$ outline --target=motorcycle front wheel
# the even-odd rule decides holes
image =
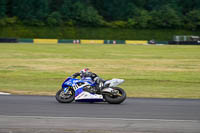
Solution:
[[[112,87],[113,89],[118,91],[118,94],[114,95],[110,94],[106,94],[105,93],[104,98],[108,103],[113,104],[119,104],[123,102],[126,98],[126,93],[122,88],[116,87]]]
[[[70,102],[74,101],[75,97],[75,93],[74,90],[71,89],[67,91],[69,92],[65,93],[63,89],[60,89],[56,94],[56,100],[60,103],[72,103]]]

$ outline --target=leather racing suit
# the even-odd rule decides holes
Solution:
[[[89,71],[86,75],[86,73],[83,74],[79,72],[75,73],[72,75],[72,78],[75,78],[79,76],[81,77],[81,80],[92,81],[96,83],[96,88],[99,93],[103,87],[103,85],[105,81],[106,80],[104,80],[97,75],[97,74],[90,72]]]

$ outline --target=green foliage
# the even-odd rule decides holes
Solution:
[[[48,25],[52,26],[56,26],[60,24],[62,21],[61,16],[59,12],[53,12],[48,16],[47,21]]]
[[[0,18],[2,18],[6,16],[6,0],[0,0]]]
[[[11,8],[12,6],[11,10],[12,16],[16,16],[19,17],[23,22],[23,20],[27,20],[31,21],[34,17],[34,9],[33,4],[34,0],[13,0],[11,4]]]
[[[16,24],[18,19],[16,18],[18,17],[7,18],[9,17],[5,17],[1,19],[0,20],[0,26],[7,26]]]
[[[6,24],[5,19],[0,19],[0,27],[2,27],[6,26]]]
[[[170,7],[167,5],[165,6],[163,6],[161,10],[156,10],[152,11],[151,16],[152,14],[152,21],[151,21],[153,25],[157,26],[155,27],[166,28],[176,28],[176,29],[182,26],[182,21],[180,17],[180,16],[177,15],[175,10]]]
[[[127,26],[127,22],[125,21],[113,21],[113,22],[106,24],[110,27],[115,28],[126,28]]]
[[[72,20],[66,20],[68,21],[64,22],[64,25],[71,27],[73,27],[75,24],[76,23]]]
[[[189,30],[190,29],[194,30],[198,28],[199,30],[200,26],[200,10],[194,10],[190,11],[188,14],[187,12],[186,19],[186,26]]]
[[[17,21],[17,17],[14,17],[10,18],[5,18],[5,21],[7,25],[12,25],[16,23]]]
[[[137,21],[136,23],[135,19],[133,19],[129,18],[127,22],[127,26],[131,28],[136,27]]]
[[[100,14],[108,21],[125,20],[126,20],[133,15],[133,12],[132,11],[135,6],[134,3],[133,3],[129,0],[101,0],[102,3],[101,5],[103,6],[99,7],[103,9],[101,11],[100,9]],[[102,5],[103,4],[104,2],[104,5]]]
[[[27,26],[64,26],[62,25],[71,26],[84,26],[89,27],[93,26],[98,27],[125,28],[156,29],[164,28],[167,29],[184,29],[197,30],[200,28],[199,23],[199,19],[200,1],[198,0],[145,0],[55,0],[4,0],[0,0],[0,26],[7,25],[4,19],[5,17],[10,18],[16,17],[19,19],[13,25],[19,22]]]
[[[13,16],[17,16],[19,18],[27,25],[43,26],[44,25],[44,21],[46,18],[48,14],[48,0],[36,0],[38,1],[32,0],[17,0],[12,2],[13,6],[12,11]]]
[[[139,28],[144,28],[142,29],[147,28],[148,28],[150,21],[152,21],[152,16],[149,16],[151,15],[147,12],[149,11],[143,10],[139,10],[139,8],[137,12],[136,11],[137,15],[136,15],[132,18],[129,19],[128,22],[130,26],[130,27]]]
[[[72,1],[68,0],[64,0],[64,1],[60,9],[59,10],[61,14],[64,21],[67,20],[72,19],[72,12],[71,14],[72,6]]]
[[[45,23],[43,21],[33,18],[35,19],[30,20],[32,21],[25,20],[23,21],[25,24],[38,27],[39,25],[39,27],[44,26],[45,26]]]
[[[74,5],[73,9],[74,11],[74,15],[73,13],[74,18],[79,25],[100,25],[102,23],[103,19],[98,13],[92,6],[88,6],[85,4],[81,2],[76,2]]]
[[[13,26],[2,26],[0,29],[0,37],[6,37],[27,38],[49,38],[70,39],[94,39],[113,40],[117,40],[115,39],[122,40],[149,40],[154,39],[158,41],[168,40],[172,40],[173,36],[176,35],[195,35],[200,36],[200,31],[177,30],[161,29],[145,29],[121,28],[117,27],[113,28],[107,27],[74,27],[62,26],[50,27],[44,26],[40,27],[32,26],[27,26],[15,25]]]
[[[89,7],[87,8],[83,11],[81,13],[81,17],[80,21],[83,23],[84,23],[92,25],[100,25],[103,20],[101,19],[103,19],[93,7]]]
[[[44,21],[48,15],[49,13],[49,9],[48,0],[36,0],[38,1],[34,0],[34,16],[36,19]]]

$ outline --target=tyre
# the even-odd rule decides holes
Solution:
[[[56,100],[60,103],[72,103],[70,102],[74,101],[75,97],[75,93],[74,90],[71,89],[65,94],[63,89],[60,89],[56,94]]]
[[[119,91],[119,94],[117,95],[106,94],[105,93],[104,98],[108,103],[113,104],[119,104],[123,102],[126,98],[126,92],[121,88],[117,87],[113,87],[111,88]]]

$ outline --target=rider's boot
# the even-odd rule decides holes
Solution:
[[[103,82],[102,82],[96,86],[97,94],[101,94],[101,92],[103,88]]]

